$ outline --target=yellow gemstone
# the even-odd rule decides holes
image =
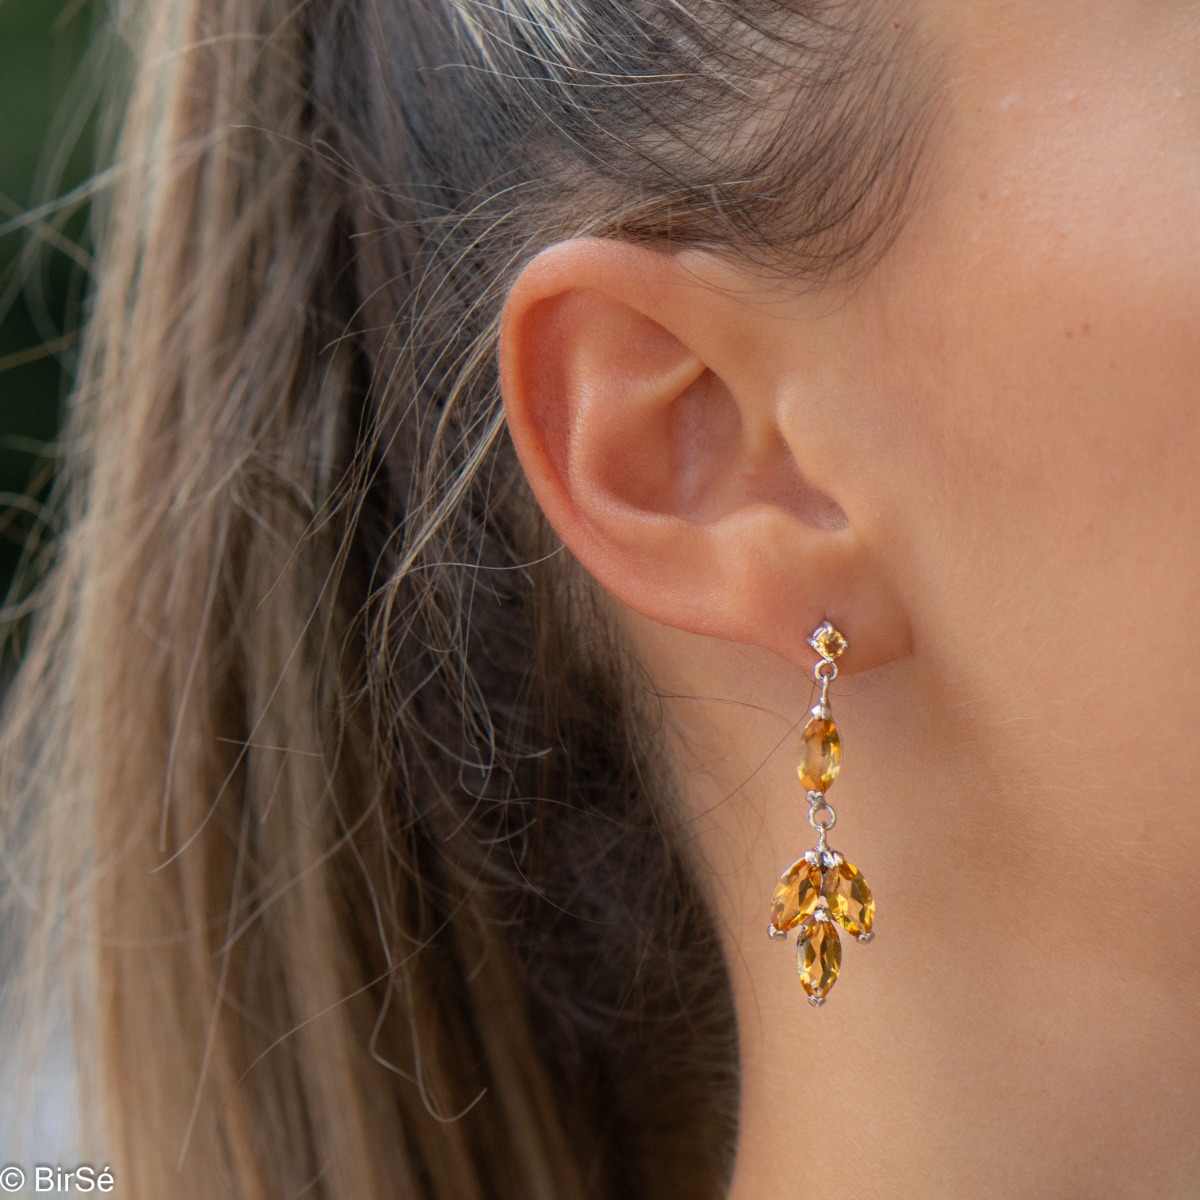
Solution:
[[[841,754],[840,736],[833,719],[812,717],[805,727],[801,740],[800,748],[802,756],[797,768],[800,781],[806,791],[826,791],[835,779],[840,768]]]
[[[841,656],[848,648],[848,644],[843,635],[831,626],[826,624],[821,627],[813,636],[810,643],[824,658],[835,659]]]
[[[797,946],[797,968],[802,986],[808,995],[819,999],[824,997],[832,987],[839,973],[841,958],[841,946],[836,924],[829,919],[824,909],[819,909],[803,928]],[[817,919],[823,915],[827,919]]]
[[[781,876],[774,893],[771,905],[771,925],[781,931],[788,931],[814,912],[819,899],[821,890],[821,873],[818,867],[801,857]]]
[[[823,875],[822,891],[831,914],[843,928],[857,938],[871,931],[875,910],[875,905],[871,891],[864,878],[854,865],[844,859],[835,865],[826,868]]]

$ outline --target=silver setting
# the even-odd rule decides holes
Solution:
[[[828,685],[838,676],[838,666],[833,659],[819,658],[813,668],[814,679],[822,685],[822,692],[821,703],[827,702]],[[821,668],[829,668],[824,670]]]
[[[821,1007],[825,1002],[826,996],[809,995],[808,999],[811,1005],[815,1007]]]
[[[787,931],[779,929],[772,924],[768,925],[768,936],[771,941],[782,939],[786,941]]]
[[[808,818],[810,824],[819,834],[816,852],[819,857],[824,855],[827,850],[826,837],[827,833],[836,823],[836,812],[828,803],[823,792],[808,792],[810,806]]]
[[[826,846],[824,842],[824,835],[838,823],[838,815],[823,796],[809,807],[809,825],[823,835],[817,846],[817,853],[824,853]]]
[[[866,931],[857,936],[857,940],[862,943],[868,943],[874,939],[875,935],[875,931]]]

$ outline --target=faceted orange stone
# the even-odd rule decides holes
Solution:
[[[813,717],[806,724],[801,740],[800,748],[802,756],[797,768],[800,781],[806,791],[826,791],[835,779],[840,768],[841,754],[840,735],[832,719]]]
[[[826,868],[823,874],[822,891],[831,914],[843,928],[857,938],[871,931],[875,910],[875,905],[871,891],[864,878],[854,865],[843,859],[838,864]]]
[[[821,873],[818,867],[801,857],[780,878],[774,893],[771,905],[771,925],[778,930],[788,931],[813,913],[819,900],[821,888]]]
[[[814,646],[823,657],[836,660],[848,648],[848,644],[842,634],[831,627],[823,628],[811,639]]]
[[[797,946],[797,968],[802,986],[810,997],[823,998],[832,987],[839,973],[841,958],[841,946],[836,924],[829,919],[825,909],[818,909],[812,918],[805,922]]]

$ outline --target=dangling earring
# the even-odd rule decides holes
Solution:
[[[807,640],[820,656],[812,672],[821,686],[820,701],[812,708],[800,742],[802,757],[797,769],[809,803],[809,821],[818,832],[818,843],[788,868],[779,880],[772,898],[769,937],[786,938],[787,931],[798,926],[797,968],[803,988],[814,1006],[822,1005],[839,974],[841,959],[840,927],[864,944],[872,939],[875,906],[871,891],[858,869],[826,844],[827,832],[836,823],[836,814],[824,796],[840,771],[841,741],[828,701],[829,686],[839,671],[835,660],[850,648],[846,638],[826,619]]]

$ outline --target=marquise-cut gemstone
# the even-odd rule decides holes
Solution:
[[[806,791],[826,791],[835,779],[840,768],[841,754],[840,734],[832,718],[812,717],[805,726],[800,745],[801,758],[797,768],[800,781]]]
[[[837,922],[856,938],[870,932],[873,922],[875,906],[871,891],[864,878],[854,865],[844,859],[835,865],[826,868],[823,873],[822,892],[829,910]]]
[[[839,973],[841,958],[841,946],[836,924],[831,920],[817,918],[828,915],[821,909],[803,925],[797,945],[797,968],[803,988],[809,996],[823,998],[832,987]]]
[[[812,914],[816,907],[821,893],[821,872],[819,867],[801,857],[780,877],[771,902],[771,925],[778,930],[787,931]]]

